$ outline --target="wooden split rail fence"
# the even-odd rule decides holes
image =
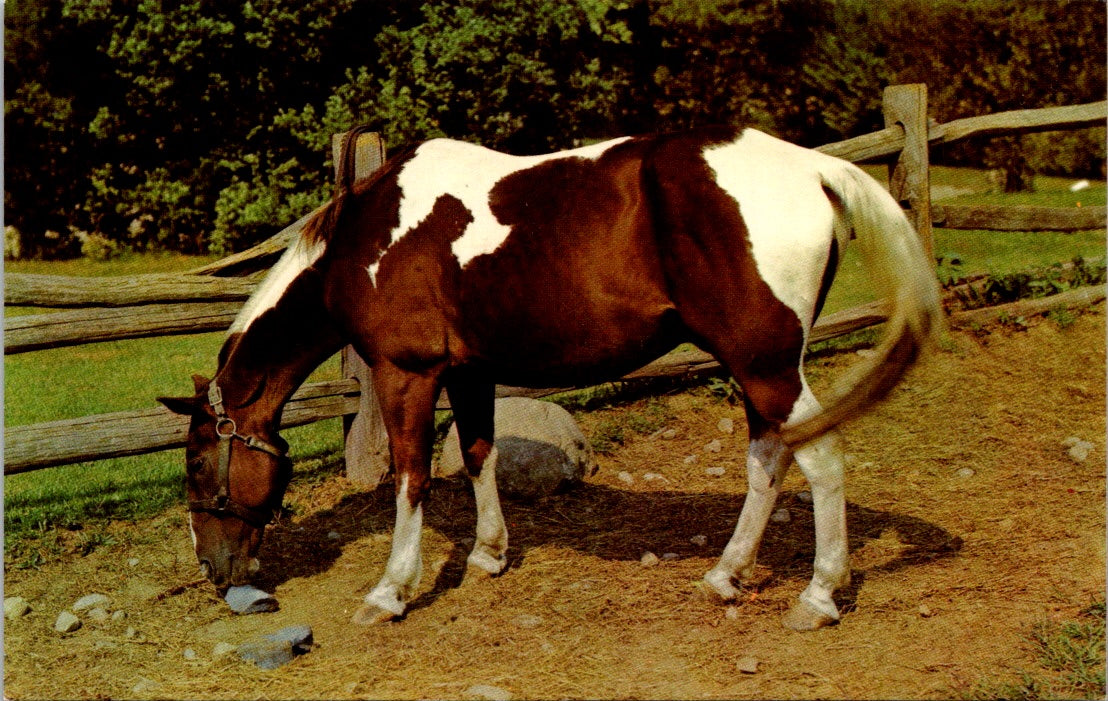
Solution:
[[[226,330],[267,269],[298,234],[312,212],[254,248],[181,274],[151,274],[107,279],[10,274],[5,279],[5,304],[66,309],[55,312],[6,318],[4,336],[6,355],[101,341]],[[930,198],[928,147],[975,136],[1024,133],[1105,125],[1108,102],[1007,112],[957,120],[944,124],[928,123],[925,85],[890,86],[884,93],[886,129],[818,148],[823,152],[856,162],[889,162],[891,192],[905,207],[930,252],[932,226],[963,229],[1072,231],[1106,227],[1106,207],[1062,208],[931,205]],[[145,409],[5,428],[5,475],[71,463],[147,453],[184,446],[189,421],[158,405]],[[343,351],[343,379],[303,384],[283,411],[283,428],[340,416],[344,417],[348,476],[358,481],[376,485],[388,469],[387,441],[371,387],[370,372],[349,348]],[[623,378],[689,377],[716,372],[719,365],[705,352],[672,353]],[[885,321],[880,304],[875,303],[823,316],[815,325],[812,341],[823,340]],[[377,134],[366,134],[357,143],[357,171],[362,178],[384,163],[384,146]],[[576,388],[538,390],[498,387],[497,396],[543,396]],[[1073,290],[1071,304],[1084,304],[1104,298],[1103,287]],[[336,156],[341,137],[336,135],[333,146]]]

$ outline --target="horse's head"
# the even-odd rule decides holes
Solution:
[[[288,444],[263,422],[253,421],[247,408],[226,406],[217,383],[194,375],[195,397],[158,399],[171,410],[191,417],[186,449],[186,481],[190,529],[201,570],[222,595],[232,585],[245,584],[259,568],[257,557],[265,526],[273,520],[291,476],[291,463],[286,455]]]

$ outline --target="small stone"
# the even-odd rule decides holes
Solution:
[[[98,607],[105,608],[109,607],[111,602],[110,598],[102,594],[94,593],[80,598],[71,607],[72,611],[77,613]]]
[[[629,485],[634,483],[634,476],[629,472],[625,471],[621,471],[617,474],[617,478],[621,481]]]
[[[747,674],[756,674],[760,663],[758,659],[751,657],[741,657],[736,663],[736,669],[742,673]]]
[[[692,454],[687,456],[683,459],[684,464],[688,465],[695,464],[698,460],[698,455]]]
[[[928,618],[933,615],[931,609],[925,604],[920,604],[918,611],[920,616],[924,618]]]
[[[964,467],[957,470],[956,475],[960,478],[966,479],[972,477],[976,474],[972,468]]]
[[[740,611],[738,607],[734,606],[729,606],[725,608],[724,616],[729,620],[738,620],[740,616]]]
[[[512,619],[513,624],[520,628],[527,629],[531,629],[539,627],[544,623],[544,619],[538,615],[528,614],[522,614]]]
[[[770,520],[776,523],[782,524],[791,522],[791,515],[787,509],[781,508],[783,509],[778,509],[770,516]]]
[[[643,475],[644,481],[659,481],[670,482],[664,475],[658,473],[648,472]]]
[[[190,648],[185,648],[182,653],[183,658],[189,661],[193,661],[197,659],[197,654],[194,649]]]
[[[690,538],[690,543],[699,547],[704,547],[707,543],[708,538],[704,535],[696,535]]]
[[[726,434],[734,434],[734,421],[729,417],[722,417],[717,424],[717,430]]]
[[[1065,440],[1062,444],[1068,448],[1067,453],[1075,462],[1081,463],[1086,461],[1093,448],[1093,444],[1072,436]]]
[[[138,631],[133,627],[129,627],[125,631],[124,636],[128,639],[134,639],[139,637]]]
[[[873,357],[877,355],[877,351],[873,349],[867,348],[863,348],[856,351],[856,355],[863,358],[869,358]]]
[[[299,624],[285,627],[271,634],[264,636],[265,639],[277,642],[288,641],[292,646],[294,653],[299,654],[303,654],[309,651],[314,641],[311,627],[304,624]]]
[[[251,662],[261,669],[270,670],[275,669],[291,661],[295,656],[292,643],[287,640],[258,639],[246,642],[239,646],[236,651],[240,658],[246,661]]]
[[[710,467],[705,470],[705,473],[709,476],[718,477],[724,475],[726,471],[723,467],[716,466],[714,467]]]
[[[276,611],[279,607],[276,598],[269,594],[250,585],[231,586],[223,597],[233,612],[244,615],[250,614]]]
[[[661,438],[665,440],[671,440],[676,438],[677,434],[677,430],[672,428],[664,430],[661,434]]]
[[[332,530],[332,531],[328,532],[327,537],[330,540],[338,540],[342,537],[340,533]]]
[[[814,501],[810,491],[805,490],[798,493],[797,496],[798,500],[804,503],[810,504]]]
[[[28,602],[22,597],[15,596],[4,598],[4,615],[5,619],[12,620],[24,616],[32,610]]]
[[[640,564],[645,567],[649,567],[657,565],[660,561],[658,557],[653,553],[648,551],[643,554],[640,559]]]
[[[82,625],[80,619],[75,615],[68,611],[62,611],[56,619],[54,626],[54,630],[60,633],[69,633],[78,630]]]
[[[712,453],[717,453],[721,452],[722,448],[722,442],[718,439],[714,439],[704,446],[705,450]]]
[[[148,697],[152,691],[156,690],[160,685],[157,681],[144,677],[140,677],[138,682],[132,687],[131,692],[138,697]]]
[[[462,694],[466,697],[488,701],[508,701],[512,698],[510,692],[499,687],[483,684],[476,684],[467,688]]]
[[[127,564],[131,567],[136,567],[140,562],[139,558],[135,557],[134,557],[127,559]]]
[[[98,649],[107,650],[116,650],[119,648],[119,644],[113,641],[109,640],[96,640],[93,644],[94,648]]]
[[[89,610],[86,615],[89,619],[95,622],[102,623],[106,622],[111,618],[109,613],[105,608],[97,607]]]
[[[123,620],[127,617],[127,613],[122,610],[117,610],[112,613],[111,618],[112,621],[117,622]]]
[[[670,552],[662,554],[661,559],[663,561],[672,561],[680,558],[680,556],[676,553]]]
[[[216,643],[212,650],[211,655],[213,659],[224,659],[230,656],[236,652],[237,646],[224,641],[221,641]]]

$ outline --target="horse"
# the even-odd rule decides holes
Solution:
[[[740,385],[748,423],[747,492],[733,536],[700,585],[716,599],[734,600],[754,568],[757,550],[788,467],[795,460],[811,487],[816,547],[812,579],[785,615],[783,623],[799,631],[820,628],[841,618],[832,594],[849,580],[841,440],[835,427],[883,397],[942,329],[943,320],[935,271],[898,203],[872,177],[845,161],[777,139],[753,128],[711,127],[682,132],[625,137],[545,155],[515,156],[457,140],[433,139],[403,150],[369,177],[354,181],[352,146],[360,128],[348,133],[333,196],[283,254],[230,327],[213,380],[194,375],[195,395],[159,400],[173,411],[191,416],[186,449],[186,478],[190,529],[201,570],[220,592],[247,582],[258,567],[257,550],[291,477],[287,443],[277,434],[282,407],[311,370],[348,343],[370,366],[388,437],[395,484],[395,528],[385,571],[354,617],[354,623],[369,624],[401,618],[420,585],[422,505],[429,492],[435,399],[446,390],[476,502],[476,540],[467,559],[467,571],[497,575],[505,569],[508,537],[495,483],[494,384],[534,387],[584,386],[616,379],[688,341],[711,353]],[[845,247],[854,239],[889,314],[882,337],[869,361],[860,361],[847,387],[820,404],[805,381],[805,346]]]

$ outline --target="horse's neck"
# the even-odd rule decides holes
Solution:
[[[323,304],[318,279],[313,277],[294,280],[279,298],[262,312],[252,311],[253,317],[237,320],[220,354],[220,367],[215,379],[230,406],[249,407],[248,413],[251,423],[276,425],[284,404],[312,370],[341,347],[341,338],[327,314]]]

